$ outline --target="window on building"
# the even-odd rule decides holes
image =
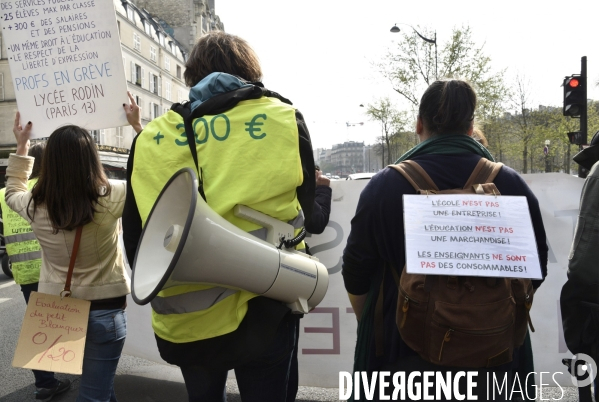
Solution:
[[[159,105],[157,104],[153,104],[153,114],[154,114],[153,118],[154,118],[158,117],[160,113],[159,109]]]
[[[98,144],[99,142],[99,130],[90,130],[89,132],[94,142],[94,143]]]
[[[178,91],[177,102],[181,103],[185,100],[184,95],[184,91],[180,89]]]
[[[116,146],[118,147],[122,147],[124,135],[123,137],[123,128],[121,127],[117,127],[116,134]]]
[[[135,101],[138,106],[141,107],[141,98],[137,95],[135,95]]]
[[[149,88],[150,92],[155,93],[153,94],[158,94],[158,76],[157,76],[154,74],[150,73],[149,78]]]
[[[164,34],[160,33],[158,35],[159,39],[159,43],[163,46],[165,46],[165,39]]]
[[[156,48],[152,46],[150,46],[150,59],[154,62],[156,62],[156,58],[157,54],[156,52]]]
[[[181,77],[182,73],[182,70],[180,65],[177,65],[176,68],[176,75],[178,79],[179,79],[183,78]]]
[[[170,59],[169,57],[165,57],[164,60],[164,68],[168,71],[170,71]]]
[[[131,82],[139,86],[142,86],[142,81],[143,79],[141,66],[138,65],[133,62],[131,62]]]
[[[145,32],[147,35],[151,35],[151,24],[146,20],[144,20],[144,28]]]
[[[137,33],[133,33],[133,37],[134,47],[135,50],[141,51],[141,38]]]
[[[165,85],[165,98],[170,101],[171,101],[171,84],[170,82],[166,82]]]
[[[134,11],[132,7],[128,5],[127,8],[127,17],[132,21],[134,21]]]
[[[119,37],[121,36],[121,32],[120,21],[117,20],[117,27],[119,35]]]
[[[100,130],[99,131],[99,144],[101,144],[105,145],[106,143],[106,129],[102,129]]]

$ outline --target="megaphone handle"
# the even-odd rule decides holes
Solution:
[[[281,248],[284,244],[286,248],[293,248],[303,241],[306,236],[307,232],[303,226],[300,232],[297,236],[292,239],[287,240],[283,238],[282,238],[278,248],[281,249]]]

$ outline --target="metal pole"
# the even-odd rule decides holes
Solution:
[[[581,59],[581,80],[583,84],[584,103],[580,118],[580,129],[582,140],[579,146],[579,150],[583,150],[583,144],[587,146],[588,137],[588,133],[587,92],[587,57],[583,56]],[[581,178],[587,178],[588,171],[579,165],[578,170],[578,176]]]
[[[435,79],[438,80],[438,65],[437,46],[437,39],[436,30],[434,36],[435,54]]]

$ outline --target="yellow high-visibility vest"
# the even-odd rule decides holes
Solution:
[[[237,204],[245,205],[282,221],[294,223],[298,232],[303,222],[300,206],[295,189],[304,182],[299,151],[299,137],[294,108],[274,98],[264,97],[259,99],[241,101],[234,108],[217,115],[206,115],[193,121],[198,160],[208,205],[227,220],[247,232],[259,231],[261,226],[234,216],[233,209]],[[215,286],[198,284],[173,287],[162,291],[152,302],[152,323],[155,333],[161,338],[174,343],[186,343],[222,335],[235,331],[246,314],[249,300],[257,296],[249,292],[226,289],[214,303],[206,304],[204,299],[212,296]],[[143,226],[165,183],[182,167],[196,169],[188,144],[182,117],[173,110],[147,124],[135,143],[131,184]]]
[[[35,236],[29,223],[17,213],[8,207],[5,198],[5,188],[0,190],[0,202],[1,206],[5,240],[6,250],[11,260],[13,277],[16,283],[22,285],[39,282],[41,262],[41,247]],[[31,190],[37,181],[37,179],[32,179],[28,181],[28,189]]]

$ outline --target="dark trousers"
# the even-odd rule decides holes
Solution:
[[[287,398],[289,377],[294,353],[297,343],[297,328],[299,324],[299,318],[289,313],[279,325],[275,338],[263,354],[249,362],[234,369],[241,398],[245,402],[261,402],[265,401],[278,402],[285,402]],[[214,371],[208,367],[196,366],[182,366],[181,370],[184,378],[190,402],[221,402],[226,400],[226,382],[228,370]]]
[[[53,372],[42,371],[38,370],[32,370],[35,378],[35,384],[36,388],[52,388],[57,385],[58,381],[55,377]],[[31,292],[33,291],[38,292],[38,282],[30,284],[21,285],[21,290],[25,299],[26,303],[28,303]]]

